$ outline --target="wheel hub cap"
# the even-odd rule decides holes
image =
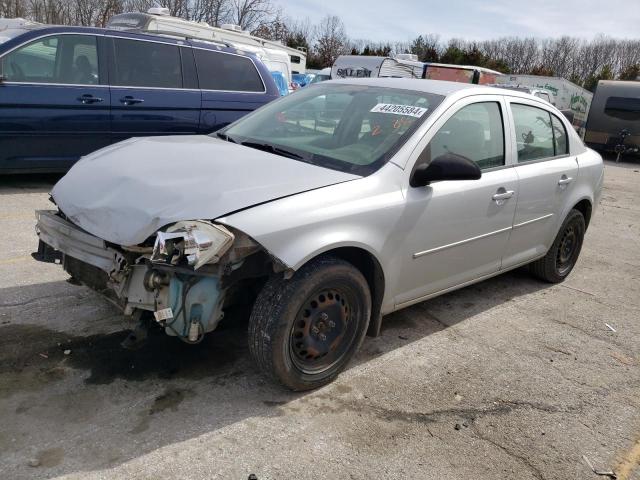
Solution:
[[[326,363],[330,363],[340,354],[339,350],[349,326],[350,306],[345,296],[335,289],[325,289],[314,295],[307,301],[298,314],[292,333],[291,344],[294,362],[304,369],[312,369],[317,368]]]

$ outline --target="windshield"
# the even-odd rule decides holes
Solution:
[[[386,163],[442,100],[442,96],[417,91],[360,85],[319,84],[307,88],[269,104],[236,122],[219,133],[219,137],[249,146],[317,165],[359,175],[368,175]]]

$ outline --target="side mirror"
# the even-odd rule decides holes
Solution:
[[[475,162],[463,156],[451,153],[447,153],[433,159],[429,164],[417,165],[411,173],[410,182],[410,187],[420,187],[425,186],[434,181],[453,180],[475,180],[480,179],[482,174],[480,169]]]

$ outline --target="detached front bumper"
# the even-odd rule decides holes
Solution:
[[[123,259],[118,251],[107,246],[105,241],[85,232],[61,217],[54,210],[37,210],[36,215],[36,230],[41,241],[58,251],[70,256],[80,261],[98,268],[108,274],[114,273],[118,268],[118,263]]]

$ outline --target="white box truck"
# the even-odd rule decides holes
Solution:
[[[531,88],[548,91],[551,95],[551,101],[555,106],[569,117],[573,116],[572,123],[580,135],[584,138],[586,122],[593,97],[593,94],[587,90],[561,77],[555,77],[528,75],[504,75],[497,78],[496,83],[517,86],[525,86]]]

